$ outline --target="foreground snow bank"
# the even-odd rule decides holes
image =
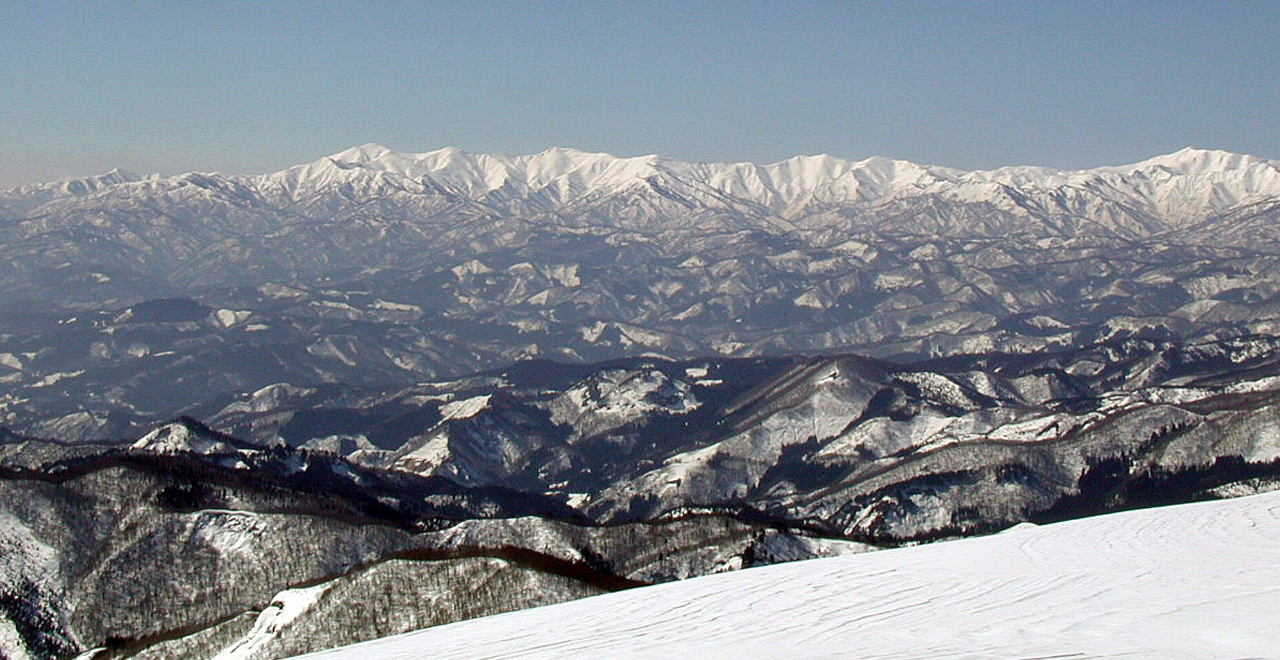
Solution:
[[[1280,492],[1237,499],[1122,513],[1040,527],[1022,526],[997,535],[847,557],[805,561],[699,578],[458,623],[306,656],[317,660],[531,658],[651,659],[656,658],[955,658],[1106,657],[1143,658],[1278,658],[1280,652],[1280,498]]]

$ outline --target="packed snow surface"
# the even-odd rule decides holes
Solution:
[[[527,658],[563,659],[742,658],[982,659],[1003,658],[1280,658],[1280,491],[1244,498],[1122,513],[1039,527],[1024,525],[996,535],[839,558],[803,561],[687,580],[448,625],[306,656],[313,659],[348,660]]]

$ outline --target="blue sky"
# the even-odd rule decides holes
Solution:
[[[0,187],[119,168],[140,172],[201,170],[252,173],[274,170],[372,140],[408,152],[455,146],[471,151],[518,154],[561,145],[628,155],[656,152],[685,159],[775,161],[801,152],[854,158],[883,155],[964,168],[1019,164],[1077,167],[1128,162],[1191,145],[1280,158],[1280,40],[1280,2],[1165,2],[655,2],[432,2],[6,3],[0,21]]]

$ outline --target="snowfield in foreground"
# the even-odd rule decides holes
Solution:
[[[453,624],[306,656],[313,659],[580,658],[931,658],[1280,658],[1280,492],[1244,498],[1121,513],[1040,527],[1022,526],[997,535],[854,556],[806,561],[699,578]]]

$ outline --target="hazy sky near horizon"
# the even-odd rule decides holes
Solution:
[[[0,188],[121,168],[143,173],[197,170],[251,173],[273,171],[370,141],[411,152],[454,146],[473,152],[522,154],[560,145],[624,155],[657,153],[688,160],[773,162],[802,152],[853,158],[882,155],[969,169],[1021,163],[1071,168],[1131,162],[1186,146],[1218,148],[1280,159],[1280,39],[1278,2],[653,2],[533,2],[229,2],[6,2],[0,25]]]

